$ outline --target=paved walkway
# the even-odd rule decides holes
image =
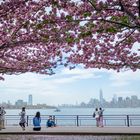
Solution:
[[[41,131],[37,131],[37,132],[32,130],[32,127],[26,127],[26,130],[24,131],[19,127],[7,127],[6,129],[2,129],[0,132],[0,136],[2,134],[11,135],[23,134],[28,135],[32,134],[37,135],[140,135],[140,127],[105,127],[101,128],[85,126],[75,127],[57,126],[58,127],[50,128],[42,127]]]

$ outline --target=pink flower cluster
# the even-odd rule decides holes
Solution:
[[[33,72],[47,74],[54,74],[54,69],[59,65],[68,66],[73,69],[78,64],[82,64],[86,68],[99,68],[113,69],[119,71],[122,69],[131,69],[134,71],[140,68],[140,45],[138,46],[136,51],[134,51],[134,43],[140,43],[140,2],[136,0],[106,0],[102,1],[98,0],[90,1],[92,0],[80,0],[76,1],[72,0],[42,0],[38,1],[34,0],[3,0],[0,4],[0,74],[13,74],[29,72]]]

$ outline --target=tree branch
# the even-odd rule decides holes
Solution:
[[[95,65],[96,65],[96,69],[97,68],[101,66],[101,65],[105,67],[104,68],[108,67],[110,69],[115,69],[113,70],[119,69],[119,70],[123,68],[127,69],[125,68],[132,69],[136,69],[134,68],[139,69],[140,69],[140,62],[136,63],[133,63],[133,62],[130,64],[125,61],[117,62],[119,63],[115,62],[117,63],[105,62],[96,62],[98,61],[94,62],[96,61],[92,62],[92,64],[95,64],[94,66],[92,67],[87,66],[88,64],[86,66],[86,68],[91,68],[95,67]]]
[[[4,7],[0,5],[0,10],[2,11],[3,8],[5,11],[5,13],[2,13],[1,11],[0,16],[0,18],[5,17],[9,14],[12,13],[13,14],[14,13],[16,9],[21,7],[21,4],[27,4],[25,3],[29,1],[30,0],[23,0],[25,1],[21,1],[7,2],[6,4],[7,8],[9,5],[9,8],[7,9]],[[8,5],[8,6],[7,7],[7,5]],[[22,5],[22,6],[23,6],[24,5]]]
[[[91,0],[87,0],[96,11],[100,11],[100,9],[99,9],[95,6]]]
[[[140,0],[139,0],[138,4],[139,14],[139,18],[140,16]]]
[[[119,4],[121,8],[121,11],[124,11],[124,7],[121,1],[122,0],[119,0]]]
[[[132,35],[135,30],[131,31],[133,32],[129,32],[131,33],[126,36],[124,36],[126,37],[114,46],[116,47],[123,42],[129,37]]]
[[[77,22],[88,21],[92,21],[97,20],[98,21],[102,21],[115,24],[118,25],[122,25],[120,26],[127,27],[129,29],[140,29],[140,26],[131,26],[127,24],[115,21],[103,19],[87,19],[81,20],[77,19],[79,20],[70,20],[72,21],[67,20],[63,20],[51,23],[49,24],[54,24],[58,22],[75,22],[79,21]],[[9,43],[5,43],[0,46],[0,50],[6,48],[10,47],[12,45],[20,45],[18,44],[22,45],[20,44],[34,43],[39,43],[39,41],[37,40],[28,40],[24,41],[26,40],[22,41],[24,40],[16,42]],[[15,31],[13,35],[12,33],[12,37],[16,35],[14,34],[16,34],[18,30],[16,32]],[[54,39],[52,40],[48,39],[48,41],[54,41]],[[24,24],[20,25],[23,26],[23,25]],[[45,40],[44,43],[46,43]],[[43,40],[42,41],[43,43]]]
[[[122,0],[119,0],[119,6],[121,7],[121,11],[124,12],[130,17],[134,20],[136,20],[136,16],[127,8],[125,8],[122,2],[120,1]]]

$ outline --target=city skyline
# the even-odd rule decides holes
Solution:
[[[28,100],[28,95],[31,94],[33,95],[35,104],[40,103],[44,103],[50,105],[55,105],[68,103],[69,104],[74,104],[82,102],[82,101],[87,103],[90,98],[95,98],[99,99],[99,93],[101,89],[103,92],[104,97],[107,101],[111,100],[114,95],[123,97],[132,96],[130,95],[135,95],[139,97],[140,93],[140,89],[139,85],[140,79],[140,70],[136,71],[137,72],[127,71],[123,71],[119,73],[115,72],[116,71],[101,69],[102,70],[92,69],[85,69],[77,68],[73,70],[63,69],[58,71],[55,75],[51,76],[29,73],[18,75],[5,75],[5,81],[0,81],[0,102],[7,102],[9,99],[11,103],[13,103],[18,99]]]
[[[37,105],[33,103],[33,97],[31,93],[30,95],[29,93],[28,98],[27,100],[19,99],[17,99],[13,104],[14,105],[19,104],[23,104],[23,107],[25,105],[29,105],[29,106],[33,105]],[[101,106],[105,100],[106,102],[106,99],[104,98],[102,89],[100,89],[99,92],[99,98],[91,98],[88,100],[92,99],[96,99],[100,102]],[[113,95],[110,101],[118,101],[119,99],[120,98],[124,100],[128,98],[133,98],[131,97],[136,96],[138,99],[138,96],[136,95],[127,96],[125,97],[120,97],[122,96],[117,97],[116,95],[117,94]],[[1,101],[3,102],[0,102],[1,105],[3,103],[12,104],[8,99],[7,103],[5,100],[5,102]],[[79,105],[80,103],[79,104],[77,102],[74,104],[71,105]],[[85,101],[81,101],[81,103],[83,102]],[[69,103],[68,105],[70,105]]]
[[[99,95],[99,99],[95,98],[90,98],[88,102],[82,102],[78,104],[79,103],[73,104],[62,104],[58,105],[58,107],[84,107],[84,108],[87,107],[91,108],[92,107],[97,108],[95,107],[112,108],[127,108],[140,107],[140,100],[137,95],[132,95],[130,98],[129,96],[122,98],[124,97],[117,97],[115,94],[112,98],[111,101],[106,101],[104,97],[103,98],[103,94],[102,90],[100,90]],[[28,101],[25,101],[21,99],[19,99],[13,104],[9,102],[11,101],[5,102],[0,103],[1,106],[3,106],[8,109],[14,109],[14,108],[16,109],[24,107],[22,106],[29,108],[27,109],[48,108],[53,108],[57,107],[57,106],[51,106],[47,104],[33,104],[33,97],[30,93],[28,96]]]

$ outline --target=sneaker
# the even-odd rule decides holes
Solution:
[[[22,127],[22,130],[25,131],[25,129],[26,128]]]

